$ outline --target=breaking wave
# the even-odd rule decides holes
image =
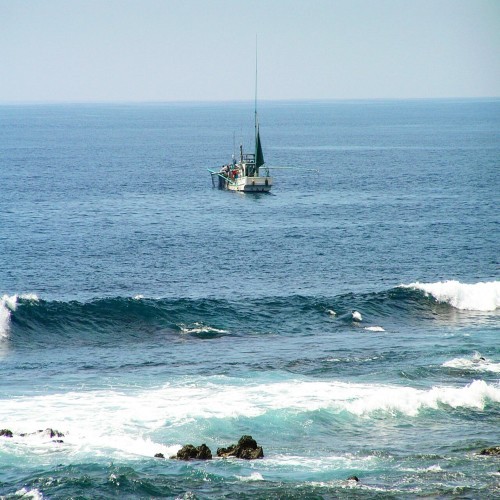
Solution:
[[[0,413],[2,425],[12,430],[15,435],[11,442],[21,447],[28,441],[31,447],[45,450],[55,445],[47,436],[36,434],[21,438],[21,433],[35,429],[52,427],[64,433],[64,446],[76,453],[91,453],[98,449],[106,448],[114,454],[152,456],[159,451],[167,455],[178,449],[179,444],[172,440],[162,444],[153,438],[158,431],[168,428],[170,437],[178,436],[176,429],[182,430],[183,426],[209,420],[222,422],[227,419],[272,418],[275,413],[297,415],[325,411],[331,414],[346,413],[359,418],[394,418],[398,417],[416,418],[422,412],[429,410],[447,413],[456,409],[482,412],[489,404],[500,402],[500,386],[477,380],[465,386],[436,386],[429,389],[419,389],[406,386],[330,381],[298,380],[275,382],[262,381],[248,384],[246,380],[221,376],[214,376],[169,383],[161,387],[129,394],[113,390],[81,391],[30,397],[20,397],[4,401]]]
[[[443,367],[451,368],[459,370],[464,370],[478,372],[485,372],[500,373],[500,363],[496,363],[482,356],[476,352],[472,357],[468,358],[455,358],[442,364]]]
[[[163,334],[186,334],[203,340],[229,334],[233,335],[269,332],[269,324],[273,325],[274,333],[287,333],[298,328],[324,328],[325,323],[334,328],[347,328],[364,324],[367,331],[382,332],[386,329],[385,317],[395,321],[403,321],[404,315],[412,319],[435,319],[436,315],[449,315],[452,308],[465,311],[495,311],[498,306],[500,294],[500,282],[461,284],[455,280],[428,284],[414,283],[378,292],[358,294],[349,293],[329,298],[304,296],[269,297],[265,299],[241,298],[232,300],[214,299],[165,298],[125,297],[97,298],[88,302],[68,301],[46,301],[34,295],[4,295],[0,300],[0,340],[8,338],[44,342],[44,338],[77,337],[84,340],[104,342],[118,336],[120,340],[142,337],[159,332]]]
[[[495,311],[500,305],[500,282],[496,281],[471,284],[460,283],[459,281],[452,280],[443,282],[429,283],[421,283],[417,282],[407,285],[401,285],[401,287],[414,289],[423,291],[426,294],[432,295],[437,301],[447,303],[456,308],[461,310],[480,311]]]
[[[0,299],[0,338],[7,338],[9,334],[11,313],[17,310],[18,303],[18,299],[21,299],[23,301],[31,301],[35,302],[39,300],[37,295],[33,294],[26,294],[18,295],[16,294],[11,296],[4,294]]]

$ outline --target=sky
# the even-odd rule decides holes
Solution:
[[[483,97],[500,97],[500,0],[0,0],[0,103],[35,102],[112,102],[252,100],[254,95],[256,38],[258,50],[258,97],[264,100]]]

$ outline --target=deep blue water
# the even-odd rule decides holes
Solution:
[[[213,189],[207,169],[229,162],[234,146],[251,144],[253,112],[251,103],[115,105],[25,105],[0,107],[0,429],[11,429],[13,437],[0,437],[0,498],[378,498],[441,497],[479,498],[500,495],[500,459],[477,454],[484,447],[500,445],[499,234],[500,99],[324,102],[265,102],[259,105],[260,128],[267,165],[302,167],[275,171],[272,195],[245,195]],[[184,444],[207,444],[212,451],[235,442],[244,434],[251,434],[264,449],[265,459],[254,461],[231,459],[183,462],[153,458],[156,452],[170,457]],[[60,443],[41,430],[48,427],[64,433]],[[355,473],[360,483],[346,480]]]

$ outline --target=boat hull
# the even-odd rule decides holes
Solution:
[[[240,177],[231,182],[227,182],[226,185],[228,190],[237,191],[248,193],[261,192],[270,192],[272,185],[272,177]]]

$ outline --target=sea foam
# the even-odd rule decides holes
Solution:
[[[190,327],[184,325],[180,325],[180,329],[182,333],[187,334],[212,333],[217,334],[230,333],[226,330],[220,329],[212,327],[197,322]]]
[[[371,326],[363,328],[368,331],[379,332],[385,332],[385,329],[383,327],[377,326]]]
[[[14,498],[30,499],[35,500],[43,500],[43,494],[38,490],[36,488],[31,490],[25,487],[21,489],[16,491],[15,494]]]
[[[411,288],[421,290],[428,294],[432,295],[437,301],[447,303],[456,308],[462,310],[489,311],[495,311],[500,305],[500,281],[480,282],[473,284],[460,283],[459,281],[451,280],[449,281],[430,283],[423,283],[417,282],[406,285],[400,285],[404,288]]]
[[[462,370],[467,370],[481,372],[485,372],[500,373],[500,363],[496,363],[490,360],[483,357],[478,353],[476,353],[470,358],[455,358],[442,364],[443,367],[452,368]]]
[[[489,402],[500,402],[500,386],[477,380],[465,386],[440,386],[424,389],[394,385],[351,383],[335,381],[299,380],[250,384],[245,380],[219,376],[179,380],[154,389],[128,393],[112,390],[80,391],[21,397],[3,401],[0,410],[0,421],[4,427],[12,430],[15,435],[10,442],[21,450],[37,450],[38,454],[49,454],[55,445],[46,436],[32,435],[21,438],[20,434],[43,428],[51,427],[65,433],[63,446],[74,454],[89,456],[152,456],[156,453],[173,454],[181,446],[176,442],[156,442],[152,437],[158,431],[177,434],[175,429],[209,419],[255,418],[276,411],[285,411],[297,414],[326,409],[332,413],[347,412],[362,418],[379,417],[392,418],[397,415],[416,417],[422,410],[431,409],[446,412],[456,408],[482,411]]]

